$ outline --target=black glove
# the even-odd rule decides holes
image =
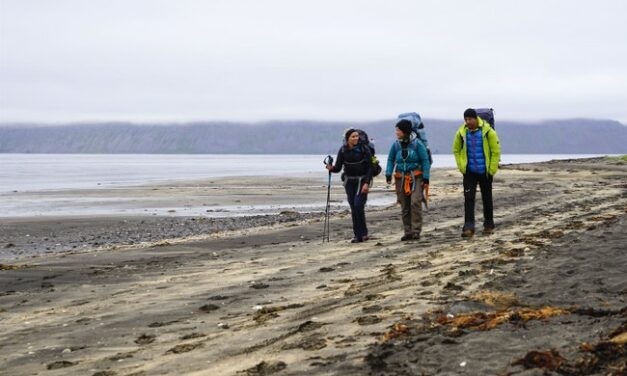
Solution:
[[[392,180],[392,176],[388,175],[386,175],[386,182],[387,184],[391,184]]]
[[[423,177],[423,184],[428,185],[429,183],[429,179],[424,179]]]

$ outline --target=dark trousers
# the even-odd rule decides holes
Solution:
[[[345,184],[345,188],[349,205],[351,210],[354,237],[361,240],[363,237],[368,235],[368,231],[366,223],[365,208],[367,198],[367,194],[361,193],[361,187],[363,186],[364,182],[359,186],[360,181],[358,180],[348,179]]]
[[[492,189],[492,176],[467,172],[464,176],[463,180],[465,204],[465,221],[463,229],[468,229],[475,230],[475,206],[476,188],[478,183],[480,188],[483,205],[484,227],[494,228]]]

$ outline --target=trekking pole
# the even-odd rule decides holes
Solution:
[[[331,177],[331,171],[328,171],[328,186],[326,204],[325,215],[325,219],[323,233],[323,244],[326,238],[327,243],[330,241],[330,201]],[[325,166],[332,165],[333,163],[333,157],[330,155],[328,155],[323,162]]]

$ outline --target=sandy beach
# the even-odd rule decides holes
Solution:
[[[0,311],[0,375],[374,375],[456,375],[625,374],[627,370],[627,217],[627,161],[604,158],[503,166],[494,183],[496,234],[465,240],[460,237],[463,214],[461,176],[455,170],[436,170],[431,177],[431,200],[420,241],[401,242],[400,209],[392,204],[369,207],[367,212],[372,241],[350,245],[352,233],[341,186],[334,189],[330,244],[320,242],[326,187],[315,179],[238,178],[133,188],[122,195],[110,189],[111,197],[136,197],[127,207],[141,210],[143,200],[158,200],[163,210],[155,215],[122,214],[114,216],[19,218],[3,221],[0,236]],[[274,210],[251,217],[207,218],[186,214],[180,210],[241,210],[260,204]],[[379,176],[371,200],[383,204],[392,194]],[[92,193],[77,191],[63,195],[85,197]]]

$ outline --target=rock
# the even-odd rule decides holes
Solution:
[[[202,342],[197,342],[199,343],[183,344],[177,345],[166,352],[166,354],[177,354],[189,352],[197,348],[202,346]]]
[[[255,376],[266,376],[271,375],[283,370],[287,367],[287,364],[281,361],[271,361],[267,362],[263,361],[252,367],[243,371],[236,372],[240,375]]]
[[[212,312],[219,309],[220,307],[214,304],[208,304],[201,306],[199,309],[200,311],[208,313],[208,312]]]
[[[356,322],[360,325],[371,325],[376,324],[382,321],[383,320],[379,317],[374,315],[371,315],[367,316],[363,316],[356,319]]]
[[[264,289],[269,287],[269,285],[268,284],[260,283],[254,283],[252,284],[251,284],[250,288],[259,289]]]
[[[47,369],[50,370],[59,369],[73,366],[79,363],[75,362],[73,362],[64,360],[62,361],[58,361],[51,363],[47,365]]]
[[[139,345],[146,345],[151,343],[155,341],[156,337],[155,335],[143,334],[139,336],[134,342]]]
[[[106,370],[108,371],[99,371],[93,374],[92,376],[115,376],[118,374],[114,371]]]

